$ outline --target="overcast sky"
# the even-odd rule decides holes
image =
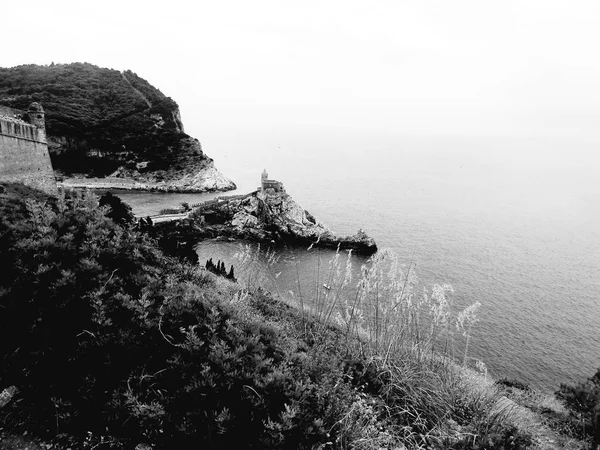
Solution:
[[[86,61],[106,68],[131,69],[180,103],[187,132],[200,137],[208,130],[312,129],[318,128],[416,134],[501,135],[568,135],[600,139],[600,1],[554,0],[427,0],[355,1],[351,0],[289,1],[282,0],[196,1],[57,1],[10,2],[10,9],[4,8],[0,65],[7,67],[29,63],[47,64]]]

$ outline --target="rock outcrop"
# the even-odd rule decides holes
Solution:
[[[349,249],[368,254],[374,253],[377,249],[376,242],[362,230],[351,236],[337,236],[296,203],[289,195],[284,193],[272,195],[259,192],[255,192],[250,194],[216,202],[210,202],[197,208],[190,215],[195,227],[203,237],[228,237],[300,245],[313,245],[323,247]]]
[[[122,166],[107,177],[91,177],[81,174],[60,178],[57,185],[68,188],[112,189],[135,190],[147,190],[163,192],[208,192],[233,190],[237,187],[232,181],[217,170],[212,159],[204,156],[200,144],[197,139],[189,138],[185,150],[174,156],[172,166],[166,170],[146,171],[149,161],[142,161],[131,167]]]

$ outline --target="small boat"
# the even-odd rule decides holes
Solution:
[[[328,290],[331,290],[331,286],[327,284],[323,284],[323,287]]]

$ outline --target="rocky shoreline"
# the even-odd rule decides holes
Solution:
[[[330,248],[351,249],[359,253],[369,255],[377,252],[377,246],[373,238],[369,237],[362,229],[355,234],[348,236],[338,236],[318,221],[307,211],[302,208],[286,193],[271,194],[257,191],[250,194],[206,202],[196,207],[188,214],[178,218],[171,215],[172,223],[161,223],[161,227],[174,228],[175,234],[181,238],[206,239],[241,239],[260,242],[270,242],[276,245],[300,245]],[[153,220],[160,223],[162,216],[154,216]]]
[[[199,193],[223,191],[228,191],[236,189],[235,183],[218,171],[211,160],[202,167],[190,173],[164,175],[155,173],[143,174],[117,174],[123,176],[113,176],[98,178],[79,176],[65,177],[57,183],[58,187],[70,189],[108,189],[131,190],[177,193]]]

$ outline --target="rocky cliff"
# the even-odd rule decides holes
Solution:
[[[203,152],[200,142],[185,133],[177,103],[142,78],[130,71],[121,72],[84,63],[45,66],[29,65],[0,69],[0,104],[22,109],[34,101],[41,103],[45,109],[48,144],[54,168],[65,177],[65,184],[72,186],[107,187],[123,187],[131,189],[153,189],[175,191],[229,190],[235,188],[234,184],[216,170],[212,160]]]
[[[195,227],[201,231],[201,235],[205,237],[230,237],[247,239],[301,245],[314,245],[324,247],[350,249],[369,254],[374,253],[377,249],[376,242],[361,230],[351,236],[337,236],[324,225],[318,222],[313,216],[294,201],[290,195],[284,193],[272,195],[255,192],[244,196],[234,197],[230,199],[206,204],[197,208],[189,217],[194,221]]]

